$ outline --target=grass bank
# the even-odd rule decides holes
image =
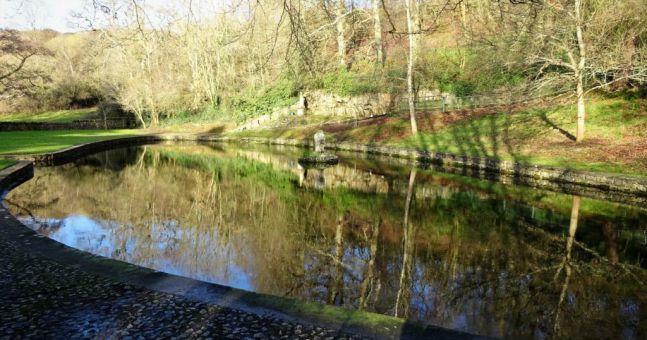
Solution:
[[[51,152],[63,149],[80,144],[120,137],[132,136],[137,134],[137,130],[68,130],[64,131],[22,131],[0,132],[0,157],[4,154],[35,154]]]
[[[246,131],[235,134],[241,136],[302,139],[311,137],[317,130],[322,129],[327,133],[329,139],[339,142],[346,141],[366,144],[399,146],[429,151],[512,160],[527,164],[534,164],[647,177],[647,99],[600,98],[589,101],[587,108],[587,134],[584,142],[576,144],[572,135],[576,126],[576,109],[574,105],[557,105],[546,108],[528,108],[511,112],[490,112],[486,111],[419,114],[418,121],[420,134],[412,136],[408,121],[402,117],[386,117],[356,124],[341,124],[316,127],[300,127]]]
[[[20,113],[0,114],[0,122],[40,122],[63,123],[68,123],[80,119],[85,119],[96,111],[96,108],[82,108],[84,109],[68,110],[50,111],[38,113]]]
[[[6,168],[15,163],[15,162],[7,160],[1,159],[0,160],[0,170]]]

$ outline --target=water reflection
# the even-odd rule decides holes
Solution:
[[[104,152],[64,166],[38,169],[35,178],[10,194],[5,202],[12,212],[40,233],[79,249],[163,271],[259,292],[282,295],[398,316],[488,335],[511,337],[572,337],[645,338],[646,295],[645,244],[647,213],[644,209],[410,168],[345,157],[337,167],[304,170],[295,161],[299,152],[292,149],[191,146],[152,146]]]

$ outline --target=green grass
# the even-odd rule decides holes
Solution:
[[[84,119],[96,111],[96,108],[82,108],[84,109],[68,110],[52,111],[37,113],[22,113],[0,114],[0,122],[44,122],[67,123],[79,119]]]
[[[121,137],[131,136],[137,134],[132,130],[69,130],[65,131],[26,131],[0,132],[0,154],[36,154],[57,151],[71,146],[89,142]]]
[[[0,160],[0,170],[1,170],[8,167],[13,164],[15,163],[12,161],[1,159]]]
[[[576,144],[571,139],[576,127],[576,109],[574,105],[563,105],[546,108],[530,109],[513,113],[502,112],[472,117],[463,117],[456,112],[452,121],[446,121],[450,115],[442,113],[421,114],[418,118],[419,133],[416,137],[411,135],[408,119],[397,117],[386,121],[382,124],[374,124],[357,127],[348,127],[327,132],[330,140],[413,148],[435,152],[445,152],[463,155],[495,158],[525,163],[601,172],[620,173],[643,177],[647,176],[647,135],[647,99],[602,98],[589,101],[587,105],[586,138],[584,142]],[[318,128],[296,128],[242,132],[238,135],[274,138],[310,138]]]
[[[404,139],[388,139],[385,143],[429,150],[476,156],[482,156],[552,166],[565,167],[583,170],[646,175],[647,165],[647,154],[637,157],[630,156],[643,148],[640,139],[644,141],[647,137],[647,116],[637,101],[629,101],[621,99],[609,99],[590,102],[587,107],[586,138],[582,144],[576,144],[570,139],[576,128],[575,108],[571,105],[545,109],[533,109],[513,114],[501,113],[459,122],[433,132],[425,131],[414,137],[410,136]]]

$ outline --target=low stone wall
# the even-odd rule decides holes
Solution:
[[[53,130],[89,130],[112,129],[129,129],[136,128],[137,124],[134,120],[125,118],[113,118],[104,120],[99,119],[85,120],[77,120],[67,123],[35,122],[0,122],[0,132],[5,131],[19,131],[42,130],[48,131]]]
[[[58,151],[50,153],[31,155],[4,155],[1,157],[12,160],[25,160],[32,161],[38,165],[42,165],[49,166],[63,164],[94,153],[116,148],[148,144],[153,144],[173,140],[172,137],[160,135],[145,135],[141,136],[126,137],[106,140],[86,143],[74,146]]]
[[[17,185],[27,180],[32,178],[34,174],[34,167],[32,162],[26,161],[21,161],[17,163],[4,169],[0,170],[0,200],[2,200],[5,194]]]

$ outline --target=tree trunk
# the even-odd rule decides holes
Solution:
[[[380,8],[381,0],[372,0],[373,13],[374,31],[374,41],[376,52],[376,58],[377,62],[380,66],[384,66],[385,59],[384,48],[382,38],[382,33],[380,12]]]
[[[578,71],[577,80],[577,121],[576,142],[580,142],[584,139],[585,127],[585,102],[583,84],[583,75]]]
[[[584,139],[585,127],[585,115],[586,117],[585,109],[584,86],[584,76],[586,61],[586,48],[582,33],[583,20],[581,12],[582,0],[575,0],[575,9],[576,31],[578,44],[579,58],[576,75],[577,77],[577,104],[578,108],[577,117],[577,123],[576,142],[580,142]]]
[[[405,2],[407,19],[407,31],[409,39],[408,68],[407,66],[407,88],[408,102],[411,126],[412,134],[416,135],[418,132],[415,114],[416,113],[415,104],[415,98],[413,82],[414,81],[413,77],[414,66],[417,44],[417,38],[414,31],[415,24],[414,23],[413,11],[411,1],[413,0],[404,0]]]
[[[461,1],[460,3],[461,21],[461,29],[463,38],[467,37],[467,8],[466,1]],[[460,62],[460,69],[462,70],[465,68],[466,60],[465,50],[460,49],[460,55],[461,53]]]
[[[339,59],[340,67],[345,68],[347,67],[346,52],[345,27],[345,17],[346,13],[345,0],[337,0],[337,6],[336,25],[337,33],[338,55]]]

